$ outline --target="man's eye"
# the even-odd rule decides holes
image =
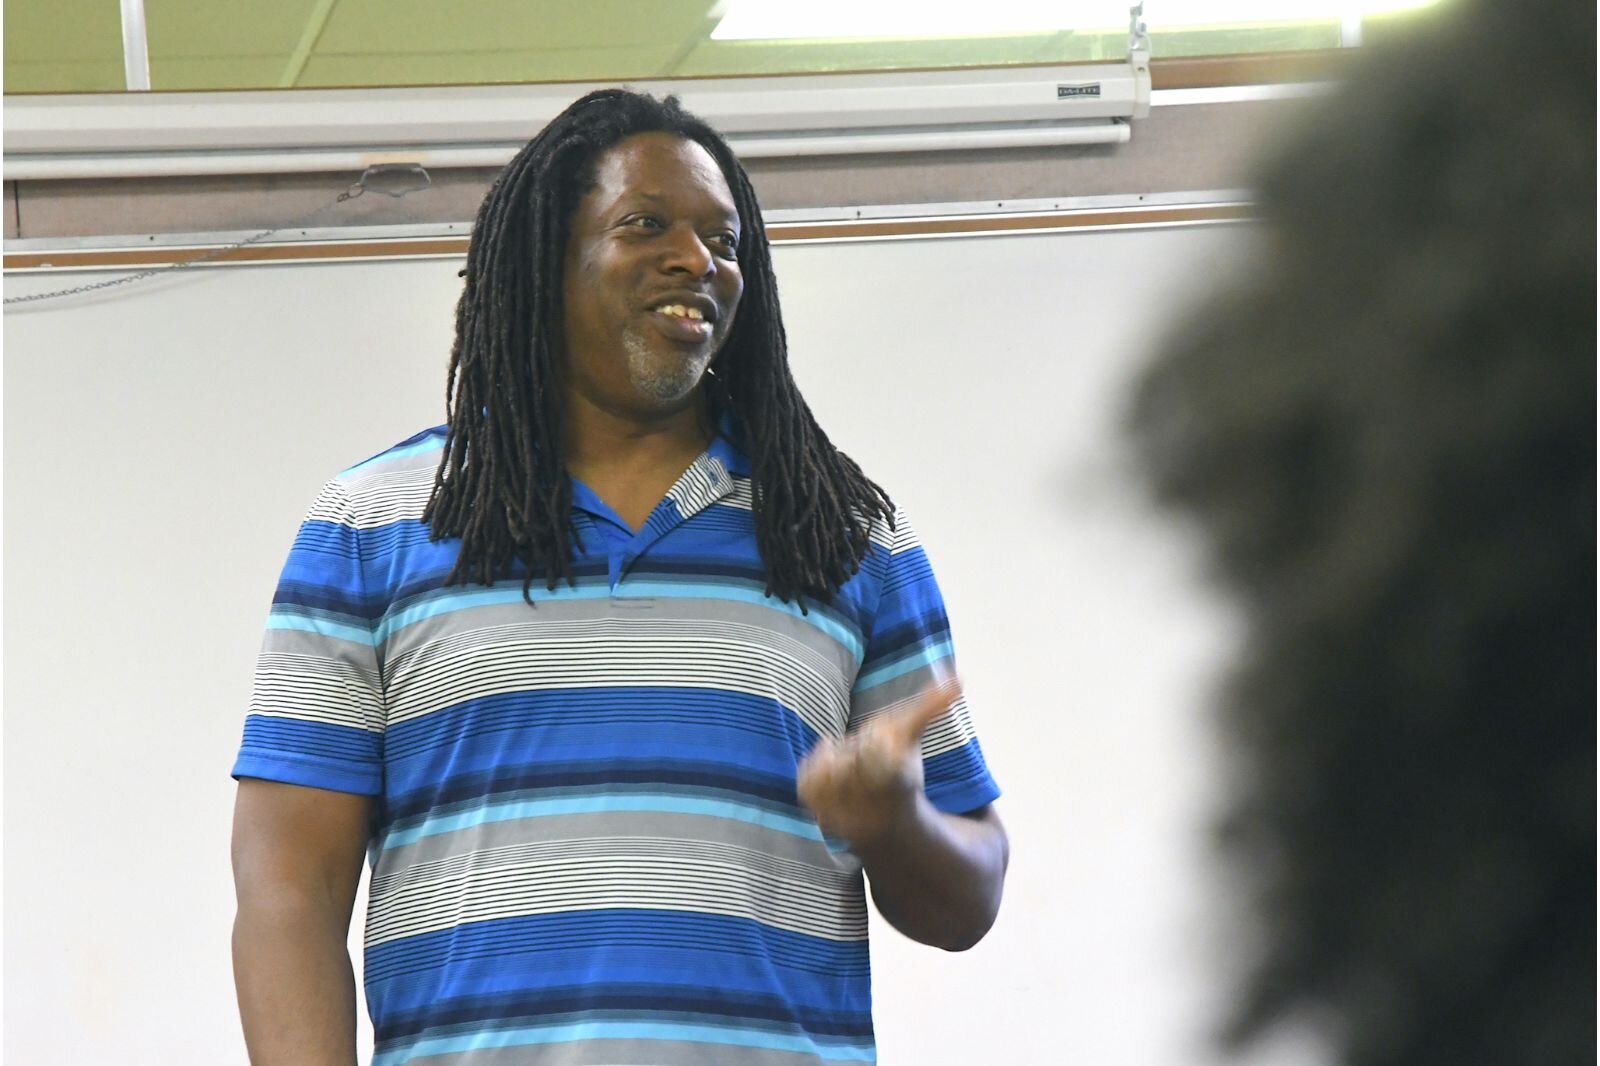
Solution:
[[[661,220],[653,216],[638,216],[631,220],[632,225],[643,226],[647,228],[663,228]]]

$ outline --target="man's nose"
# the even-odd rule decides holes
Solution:
[[[716,257],[692,228],[679,226],[669,230],[666,239],[666,250],[662,267],[669,272],[681,272],[697,278],[704,278],[716,273]]]

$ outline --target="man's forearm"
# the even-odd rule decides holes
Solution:
[[[980,941],[992,925],[999,908],[1008,856],[1008,842],[1002,826],[990,807],[969,817],[939,812],[920,792],[904,816],[874,842],[856,849],[863,862],[878,909],[895,928],[915,941],[953,951],[965,950]]]
[[[289,892],[241,903],[233,930],[234,968],[242,1021],[252,1066],[355,1066],[355,992],[352,966],[346,943],[345,922],[326,905]]]

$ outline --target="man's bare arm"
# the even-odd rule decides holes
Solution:
[[[924,793],[920,738],[927,726],[949,708],[961,689],[953,682],[932,687],[842,738],[824,738],[800,765],[797,783],[799,798],[813,813],[824,832],[844,838],[862,860],[880,913],[898,930],[917,941],[950,950],[963,950],[974,945],[989,931],[998,911],[1009,853],[1008,837],[991,807],[958,816],[936,810]]]
[[[232,856],[238,908],[233,933],[234,972],[242,1022],[252,1066],[355,1066],[355,983],[346,940],[369,829],[370,797],[245,778],[239,783],[234,820]]]
[[[992,806],[962,816],[941,812],[919,794],[905,817],[895,828],[873,843],[858,846],[878,910],[892,926],[913,940],[954,952],[973,947],[989,931],[998,913],[1009,854],[1008,838]]]

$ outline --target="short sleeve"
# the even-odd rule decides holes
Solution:
[[[360,529],[344,487],[337,478],[326,485],[300,527],[277,586],[255,672],[253,692],[246,716],[243,741],[231,775],[368,795],[380,794],[383,786],[382,753],[384,710],[374,622],[382,613],[369,599],[364,575]]]
[[[870,569],[881,574],[880,595],[867,635],[864,658],[852,690],[850,728],[855,729],[871,717],[911,698],[928,685],[956,675],[954,651],[944,602],[930,564],[918,538],[903,513],[898,513],[894,530],[875,530]],[[947,813],[966,813],[987,805],[1001,794],[986,765],[963,695],[949,711],[934,721],[923,735],[924,791],[935,807]]]

